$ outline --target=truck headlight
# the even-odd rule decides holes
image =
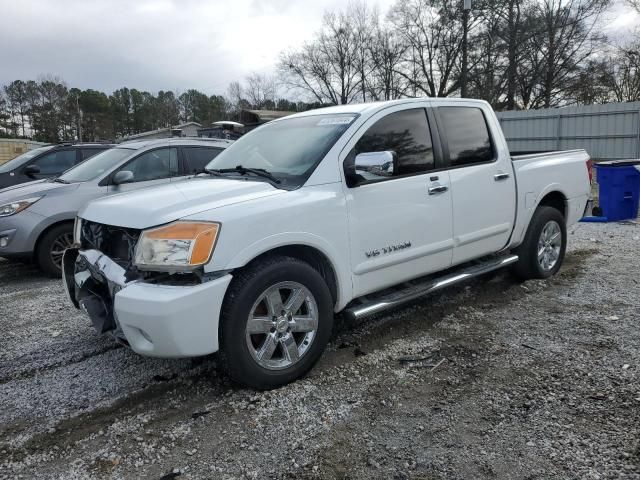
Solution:
[[[136,247],[134,264],[142,270],[161,270],[167,267],[171,270],[191,270],[208,262],[214,249],[220,228],[220,224],[212,222],[195,222],[179,221],[165,226],[143,231]]]
[[[16,201],[6,204],[0,206],[0,217],[5,217],[13,215],[27,208],[34,203],[43,197],[33,197],[25,199]]]

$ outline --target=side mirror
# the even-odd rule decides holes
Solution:
[[[34,177],[32,175],[39,174],[41,170],[40,169],[37,165],[28,165],[23,171],[24,174],[30,177]]]
[[[134,175],[132,171],[125,170],[121,170],[114,175],[112,179],[112,184],[117,185],[128,183],[132,182],[134,179]]]
[[[393,176],[397,169],[397,156],[395,152],[391,151],[361,153],[356,155],[352,172],[355,180],[356,178],[358,183],[380,180]]]

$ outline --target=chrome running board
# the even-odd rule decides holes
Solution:
[[[494,258],[456,270],[440,277],[432,278],[419,283],[410,283],[402,289],[375,297],[371,295],[357,299],[349,306],[343,310],[343,314],[351,321],[373,315],[399,306],[446,287],[460,283],[481,275],[510,265],[518,261],[518,255],[509,255],[504,257]]]

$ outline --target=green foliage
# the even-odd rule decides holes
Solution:
[[[221,95],[209,96],[195,89],[190,89],[178,95],[171,91],[160,91],[155,95],[149,92],[125,87],[115,90],[111,95],[92,89],[68,88],[63,80],[53,77],[44,77],[36,81],[14,81],[0,88],[0,137],[25,137],[47,142],[112,140],[141,132],[174,126],[184,122],[195,121],[206,127],[215,121],[238,118],[238,110],[258,108],[293,111],[309,109],[309,104],[298,103],[283,99],[267,99],[257,106],[243,97],[240,89],[238,98],[233,103]]]

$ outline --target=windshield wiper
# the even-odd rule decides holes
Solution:
[[[58,183],[67,184],[71,183],[70,182],[60,178],[61,177],[57,177],[53,179],[53,182]]]
[[[206,169],[205,172],[216,175],[221,175],[227,173],[239,173],[243,175],[249,173],[266,178],[278,184],[282,182],[274,176],[265,169],[257,168],[249,168],[239,165],[233,168],[217,169]]]

